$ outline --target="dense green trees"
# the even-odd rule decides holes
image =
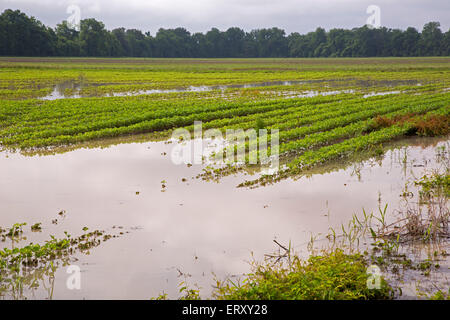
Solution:
[[[62,24],[58,24],[55,30],[56,34],[56,42],[55,53],[62,56],[80,56],[80,49],[79,32],[75,30],[70,28],[66,20],[61,23]]]
[[[121,57],[125,56],[138,57],[305,57],[366,57],[389,56],[450,56],[450,30],[444,33],[441,31],[439,22],[430,22],[425,25],[421,33],[411,26],[405,30],[382,28],[373,29],[366,26],[350,30],[340,29],[332,29],[328,32],[321,28],[303,35],[295,32],[287,36],[284,30],[278,28],[260,29],[247,32],[235,26],[223,32],[214,27],[209,32],[192,34],[184,28],[166,29],[160,28],[154,37],[137,29],[118,28],[111,31],[106,30],[103,23],[92,18],[81,21],[80,31],[73,30],[65,20],[54,29],[45,26],[33,17],[29,17],[20,11],[7,9],[0,16],[0,55],[13,56],[104,56]]]
[[[419,44],[420,49],[419,51],[421,55],[439,55],[442,50],[443,42],[442,44],[443,35],[440,29],[440,22],[430,22],[425,25],[423,29]]]
[[[55,34],[53,30],[44,26],[43,24],[32,17],[30,18],[19,11],[5,10],[0,16],[0,55],[7,55],[34,56],[42,56],[56,54],[55,49]]]

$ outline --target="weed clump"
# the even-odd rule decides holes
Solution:
[[[369,289],[368,285],[369,275],[366,271],[368,266],[363,256],[359,254],[345,254],[341,249],[330,252],[324,252],[320,255],[312,255],[307,261],[303,261],[296,256],[289,266],[278,264],[274,266],[268,263],[255,265],[255,270],[240,284],[235,285],[230,280],[223,283],[218,282],[216,295],[216,299],[245,300],[324,300],[348,300],[389,299],[393,298],[393,289],[382,279],[380,289]]]
[[[420,195],[422,198],[429,199],[435,196],[440,196],[445,195],[445,197],[450,198],[450,174],[435,174],[430,177],[430,176],[425,175],[419,180],[415,182],[415,185],[420,186],[422,190],[421,191]]]

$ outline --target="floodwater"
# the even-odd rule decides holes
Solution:
[[[285,86],[306,84],[311,82],[310,80],[308,81],[277,81],[247,84],[220,85],[212,86],[190,86],[186,88],[162,89],[155,89],[121,92],[115,92],[104,94],[108,97],[119,96],[130,96],[154,94],[168,93],[195,92],[201,92],[217,90],[225,90],[229,88],[243,89],[248,88],[272,86]],[[56,85],[50,94],[41,98],[43,100],[51,100],[69,98],[80,98],[85,97],[79,93],[83,87],[89,85],[85,85],[82,83],[76,83],[72,81],[66,81]],[[72,89],[76,93],[68,96],[64,93],[66,89]]]
[[[378,160],[370,160],[328,173],[318,173],[308,177],[285,180],[275,184],[254,189],[236,188],[239,183],[251,177],[240,174],[223,178],[219,183],[194,178],[203,171],[201,165],[175,165],[171,160],[171,151],[176,143],[150,142],[120,144],[106,148],[80,149],[61,154],[42,156],[26,156],[16,153],[0,152],[0,226],[7,227],[17,222],[26,222],[30,225],[42,221],[43,231],[39,233],[24,232],[28,242],[42,242],[49,239],[49,235],[62,236],[66,230],[73,235],[81,234],[83,227],[113,231],[112,226],[120,226],[129,233],[110,240],[91,250],[90,255],[78,255],[76,263],[81,269],[81,290],[70,290],[65,286],[68,275],[65,268],[58,269],[55,277],[53,299],[148,299],[164,292],[174,299],[178,296],[178,284],[186,278],[190,285],[199,284],[205,297],[210,293],[213,280],[212,271],[221,279],[230,276],[238,276],[250,271],[248,263],[252,253],[257,260],[277,249],[272,240],[287,244],[290,240],[300,254],[305,254],[311,235],[325,235],[330,227],[338,228],[352,218],[351,214],[374,211],[388,203],[390,211],[398,208],[400,195],[406,183],[441,165],[438,154],[442,147],[449,151],[449,139],[408,139],[406,148],[400,144]],[[48,298],[48,291],[37,291],[36,298]],[[66,210],[66,217],[62,220],[57,213]],[[50,223],[56,217],[59,221],[57,225]]]
[[[273,81],[257,83],[223,85],[205,86],[192,86],[180,88],[166,89],[155,89],[107,93],[101,96],[109,97],[118,96],[131,96],[155,94],[168,93],[195,92],[204,92],[216,90],[223,91],[227,89],[239,89],[263,87],[274,86],[288,86],[301,85],[315,83],[327,83],[326,87],[338,87],[349,82],[340,80],[292,80],[288,81]],[[77,82],[69,80],[55,85],[51,93],[41,98],[43,100],[52,100],[70,98],[80,98],[92,95],[82,95],[81,90],[85,87],[93,86],[93,84],[89,84],[84,80]],[[378,81],[358,80],[357,85],[364,87],[370,87],[379,85],[386,86],[409,85],[422,85],[415,80],[402,80]],[[317,91],[312,91],[308,90],[304,95],[296,95],[296,97],[310,97],[322,94]],[[345,90],[343,91],[331,91],[327,94],[349,93],[355,90]],[[73,93],[69,95],[65,94],[65,89],[70,89]],[[95,86],[100,86],[100,84],[95,84]],[[93,96],[99,96],[98,93]]]

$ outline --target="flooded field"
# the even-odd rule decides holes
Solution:
[[[192,284],[198,284],[207,295],[212,289],[213,273],[219,278],[236,277],[248,272],[252,252],[257,260],[274,249],[273,239],[283,243],[292,242],[299,254],[307,254],[307,244],[313,235],[320,244],[330,227],[338,228],[364,209],[369,213],[388,203],[390,213],[401,206],[400,196],[410,181],[447,164],[439,160],[438,153],[449,149],[449,139],[421,139],[406,140],[391,146],[384,156],[354,164],[344,168],[283,181],[275,185],[253,189],[235,188],[246,177],[240,174],[223,178],[219,183],[204,181],[195,177],[202,172],[202,165],[174,165],[170,160],[171,150],[176,143],[154,142],[121,144],[107,148],[81,149],[62,154],[42,156],[25,156],[15,153],[0,152],[0,176],[2,226],[8,226],[17,222],[42,223],[42,232],[25,232],[26,241],[43,242],[51,235],[61,236],[65,230],[76,235],[83,227],[124,232],[122,236],[93,249],[90,255],[78,255],[73,263],[80,266],[82,273],[82,290],[67,290],[66,285],[66,266],[57,270],[54,278],[52,298],[57,299],[149,299],[165,291],[172,299],[177,297],[180,282],[186,278]],[[42,287],[34,293],[36,298],[48,298],[49,291]],[[441,268],[448,276],[448,260]],[[64,209],[64,216],[57,215]],[[51,222],[57,218],[57,225]]]
[[[65,81],[55,85],[52,92],[40,98],[43,100],[50,100],[70,98],[79,98],[92,96],[109,97],[131,96],[155,94],[177,93],[190,92],[200,92],[219,91],[223,94],[228,89],[245,89],[271,87],[299,86],[301,90],[303,85],[314,84],[318,85],[323,84],[324,88],[342,87],[347,85],[348,81],[305,80],[299,81],[275,81],[259,83],[239,84],[208,86],[190,86],[186,88],[162,89],[136,90],[121,92],[115,92],[105,93],[97,92],[89,93],[90,89],[109,84],[87,84],[83,79],[77,82],[73,81]],[[403,81],[394,80],[390,81],[357,81],[358,85],[364,88],[369,88],[385,86],[389,87],[403,85],[416,85],[420,86],[421,84],[414,80],[405,80]],[[306,90],[300,93],[293,91],[286,91],[292,97],[312,97],[321,94],[353,93],[355,90],[348,89],[344,90],[319,92],[319,91]],[[372,92],[365,95],[367,97],[381,94],[400,93],[400,91],[386,91],[388,92],[376,93]],[[83,94],[83,89],[87,89],[88,92]]]
[[[411,299],[448,291],[449,261],[449,168],[450,98],[449,61],[448,57],[411,59],[240,59],[220,60],[96,59],[52,59],[0,58],[0,118],[0,299],[122,299],[179,298],[187,288],[201,288],[187,298],[216,298],[216,280],[242,281],[255,266],[254,261],[283,260],[292,253],[299,259],[317,258],[317,252],[333,252],[324,266],[335,271],[346,264],[332,265],[335,254],[359,268],[357,273],[336,277],[362,289],[347,292],[341,297],[372,299]],[[372,290],[367,283],[372,266],[380,268],[388,286]],[[177,153],[182,146],[195,148],[188,161]],[[71,274],[78,269],[81,281],[74,290]],[[214,163],[209,156],[225,157],[229,162]],[[335,291],[333,287],[317,294],[320,299]],[[239,298],[241,287],[224,298]],[[317,283],[333,283],[327,279],[306,284],[306,289]],[[196,144],[211,141],[212,145],[203,144],[196,154]],[[285,250],[284,255],[273,256],[275,250]],[[272,171],[262,171],[268,160]],[[347,239],[349,243],[337,246],[338,242]]]

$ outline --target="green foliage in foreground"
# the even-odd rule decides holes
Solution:
[[[340,249],[330,252],[324,252],[320,255],[311,255],[308,261],[304,261],[295,256],[289,265],[278,264],[272,265],[268,263],[256,265],[253,273],[247,275],[242,283],[235,284],[229,279],[224,282],[217,281],[217,288],[213,295],[214,299],[223,300],[357,300],[380,299],[392,299],[394,295],[394,289],[388,285],[386,281],[382,278],[380,289],[368,289],[369,275],[367,271],[368,263],[361,254],[346,254]],[[201,299],[198,290],[188,288],[183,282],[180,291],[183,295],[180,299],[185,300],[196,300]],[[167,299],[167,295],[163,294],[155,299],[160,300]]]
[[[450,300],[450,288],[447,293],[441,290],[439,290],[435,293],[432,295],[427,297],[431,300]]]
[[[367,282],[369,276],[366,272],[368,265],[361,254],[348,255],[339,250],[321,255],[312,255],[306,263],[297,258],[289,268],[279,267],[272,267],[268,265],[258,265],[254,273],[248,275],[242,284],[234,285],[229,283],[219,284],[217,299],[234,299],[245,300],[260,299],[289,300],[293,299],[302,300],[317,300],[321,299],[332,300],[375,299],[389,299],[393,297],[391,287],[382,279],[381,289],[368,289]]]
[[[99,230],[88,232],[88,228],[83,228],[84,233],[77,237],[73,237],[65,231],[65,237],[59,239],[51,235],[49,240],[42,244],[32,243],[25,245],[18,246],[16,245],[25,240],[23,228],[27,223],[16,223],[8,230],[0,228],[0,242],[5,243],[11,241],[12,248],[10,249],[5,246],[0,246],[0,299],[27,299],[30,297],[34,297],[37,292],[47,291],[47,297],[52,300],[56,269],[66,266],[73,260],[75,255],[80,253],[89,254],[90,250],[113,237],[116,237]],[[41,223],[37,223],[31,226],[31,231],[37,231],[41,229]]]

